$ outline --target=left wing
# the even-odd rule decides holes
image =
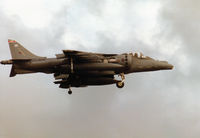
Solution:
[[[58,58],[62,58],[66,57],[71,58],[75,61],[80,61],[78,62],[84,61],[89,62],[94,61],[99,62],[101,61],[106,57],[116,56],[118,54],[103,54],[99,53],[85,52],[73,50],[63,50],[63,54],[57,54],[56,57]]]

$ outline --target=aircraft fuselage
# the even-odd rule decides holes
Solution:
[[[144,56],[140,53],[136,53],[114,54],[104,54],[83,52],[79,51],[67,50],[63,50],[63,54],[57,54],[55,58],[51,58],[41,57],[37,56],[30,52],[17,42],[13,40],[9,40],[9,44],[11,52],[12,58],[11,60],[1,61],[1,64],[11,64],[12,66],[10,77],[14,77],[15,75],[20,74],[34,73],[41,72],[50,74],[54,74],[55,79],[59,81],[53,82],[56,84],[60,84],[60,88],[80,87],[84,87],[90,85],[101,85],[112,84],[116,83],[117,87],[121,88],[124,86],[124,82],[125,78],[124,74],[139,72],[155,71],[160,70],[169,70],[173,69],[173,65],[170,64],[166,61],[159,61],[149,57]],[[120,75],[123,80],[116,80],[114,75]],[[71,88],[69,92],[71,93]]]

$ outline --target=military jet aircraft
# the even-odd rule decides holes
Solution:
[[[135,53],[113,54],[107,54],[93,53],[71,50],[63,50],[63,53],[57,54],[55,58],[49,58],[37,56],[32,53],[26,49],[20,44],[14,40],[9,39],[8,41],[12,58],[13,59],[2,61],[0,63],[5,65],[10,63],[12,66],[10,77],[14,77],[18,74],[22,74],[35,73],[40,72],[50,74],[54,74],[55,79],[56,81],[54,83],[59,85],[60,88],[69,89],[68,93],[72,94],[71,87],[86,87],[92,85],[102,85],[115,84],[119,88],[123,88],[125,80],[125,74],[137,72],[142,72],[162,70],[169,70],[173,69],[173,65],[170,64],[166,61],[159,61],[144,55],[140,53]],[[115,79],[115,75],[121,76],[121,80]]]

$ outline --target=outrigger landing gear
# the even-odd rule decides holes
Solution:
[[[123,88],[125,84],[124,85],[125,77],[124,73],[122,73],[118,76],[122,76],[121,77],[122,80],[117,82],[116,85],[118,88]]]
[[[71,95],[72,94],[71,85],[69,88],[68,94]]]

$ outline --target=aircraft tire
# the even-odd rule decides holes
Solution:
[[[71,95],[72,93],[71,89],[70,91],[69,89],[68,94]]]
[[[117,82],[116,85],[118,88],[123,88],[125,84],[123,83],[125,82]]]

